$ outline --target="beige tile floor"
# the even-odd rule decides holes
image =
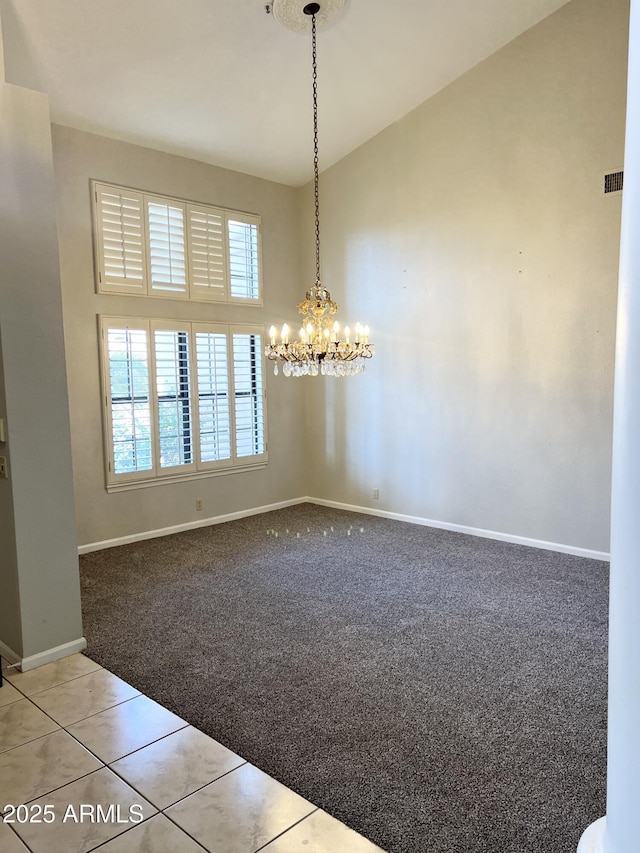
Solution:
[[[25,673],[4,668],[5,680],[0,692],[0,850],[5,853],[83,853],[98,849],[107,853],[250,853],[380,853],[380,849],[315,806],[82,655],[78,654]]]

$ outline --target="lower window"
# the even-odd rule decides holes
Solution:
[[[266,432],[261,329],[255,327],[124,318],[102,317],[101,324],[105,413],[105,452],[107,463],[107,486],[130,485],[227,469],[239,469],[266,463]]]

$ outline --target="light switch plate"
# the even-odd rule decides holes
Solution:
[[[6,441],[6,433],[5,420],[4,418],[0,418],[0,443],[5,443]]]

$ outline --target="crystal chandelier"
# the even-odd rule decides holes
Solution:
[[[290,330],[286,323],[282,326],[279,343],[275,326],[270,327],[270,342],[265,349],[265,356],[274,363],[274,373],[278,374],[278,366],[281,362],[284,376],[322,375],[337,376],[353,375],[364,372],[366,361],[374,355],[374,347],[369,342],[369,328],[358,323],[352,332],[347,326],[342,331],[335,317],[338,307],[322,284],[320,276],[320,254],[318,140],[316,19],[321,7],[321,3],[309,3],[303,7],[302,12],[311,18],[313,86],[314,158],[315,220],[315,283],[306,293],[306,297],[298,306],[302,321],[297,340],[289,340]]]

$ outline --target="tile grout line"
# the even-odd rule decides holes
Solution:
[[[84,779],[106,768],[108,766],[104,765],[101,767],[95,768],[69,781],[50,790],[26,800],[22,804],[27,805],[34,802],[39,799],[46,797],[82,779]]]
[[[218,776],[206,783],[200,786],[193,791],[186,795],[181,797],[174,802],[158,810],[165,814],[170,809],[207,787],[219,781],[249,763],[248,761],[242,760],[240,764],[228,771]],[[168,817],[170,815],[164,815]]]
[[[0,706],[0,710],[3,708],[9,707],[14,704],[26,698],[29,698],[20,693],[20,696],[16,699],[10,701]]]
[[[170,737],[180,731],[191,726],[187,722],[187,725],[166,734],[126,754],[117,758],[110,762],[105,762],[105,765],[126,782],[127,781],[117,770],[113,768],[113,764],[117,763],[117,762],[129,757],[144,749]],[[131,784],[128,781],[127,784]]]
[[[100,711],[95,712],[84,717],[71,723],[68,723],[64,725],[60,723],[51,716],[51,714],[44,709],[39,706],[31,697],[23,694],[23,699],[20,699],[15,702],[8,703],[6,706],[0,706],[0,708],[5,707],[9,707],[16,704],[21,701],[26,700],[30,702],[35,708],[50,719],[58,728],[58,730],[63,730],[77,741],[82,746],[86,749],[89,749],[84,744],[69,731],[69,727],[74,726],[86,720],[96,716],[99,714],[125,704],[139,698],[145,694],[139,693],[138,694],[120,702],[116,702],[116,703],[105,708]],[[42,738],[55,732],[48,732],[43,735],[39,735],[33,738],[30,738],[22,743],[18,744],[14,746],[4,750],[0,750],[0,755],[1,755],[13,749],[17,748],[26,744]],[[70,679],[69,682],[62,682],[62,684],[71,682],[78,679]],[[97,758],[105,764],[108,762],[105,762],[96,755],[96,759]],[[148,697],[144,696],[151,701],[155,701]],[[124,683],[131,687],[132,686],[125,682]],[[185,722],[185,726],[188,726],[189,724]],[[54,686],[60,686],[59,684]],[[38,694],[32,694],[35,695],[40,695]],[[135,687],[131,689],[136,689]],[[163,705],[159,707],[164,707]],[[138,750],[133,750],[134,752]],[[124,755],[120,757],[125,757]],[[96,754],[92,752],[94,755]],[[163,709],[168,710],[169,709]]]
[[[254,853],[259,853],[259,851],[263,851],[268,845],[272,843],[279,838],[280,838],[292,829],[300,824],[321,809],[315,805],[311,812],[310,812],[297,821],[282,832],[275,836],[271,839],[264,845],[258,848]]]
[[[57,730],[62,730],[64,731],[85,749],[87,750],[106,766],[109,766],[117,761],[129,756],[142,749],[168,737],[177,732],[189,727],[205,735],[212,742],[220,745],[225,749],[230,749],[223,744],[222,744],[214,738],[198,729],[190,723],[172,712],[164,706],[144,694],[139,692],[135,695],[100,710],[72,722],[65,723],[61,723],[54,718],[49,712],[42,708],[34,701],[32,697],[53,688],[69,683],[92,673],[85,673],[85,674],[53,686],[42,691],[30,695],[22,694],[23,698],[9,703],[5,706],[0,706],[0,708],[9,706],[25,699],[29,701],[35,708],[49,718],[58,728]],[[158,705],[161,708],[179,719],[184,721],[185,725],[179,727],[173,731],[161,736],[161,737],[155,739],[149,743],[119,757],[111,762],[106,762],[98,756],[69,731],[70,728],[84,721],[92,718],[121,705],[124,705],[141,697],[146,698]],[[16,744],[14,747],[10,747],[6,750],[0,751],[0,755],[35,741],[56,733],[57,732],[53,731],[30,739],[20,744]],[[242,756],[238,756],[241,760],[242,763],[236,767],[222,775],[226,775],[244,764],[249,764],[248,760],[242,758]],[[137,691],[137,689],[113,673],[109,673],[120,680],[127,686]],[[111,672],[103,668],[107,672]],[[228,751],[233,752],[233,749]],[[223,778],[222,777],[215,777],[217,778]],[[276,777],[269,777],[272,778]]]
[[[111,765],[123,759],[128,757],[145,748],[164,739],[169,737],[174,734],[178,731],[181,731],[188,727],[192,728],[196,731],[201,731],[187,721],[184,721],[185,725],[154,740],[149,743],[142,746],[135,750],[132,750],[131,752],[119,757],[111,762],[107,762],[102,759],[95,753],[91,750],[71,733],[67,728],[82,722],[86,719],[90,719],[91,717],[96,716],[104,711],[109,710],[114,707],[125,704],[141,696],[143,696],[158,705],[162,708],[170,713],[174,713],[164,706],[139,691],[136,696],[130,697],[129,699],[125,700],[93,714],[88,715],[80,720],[64,725],[58,723],[61,727],[83,747],[86,749],[106,766],[127,784],[132,788],[134,787],[111,766]],[[65,682],[61,682],[61,684],[68,683],[72,681],[76,680],[99,670],[107,672],[120,680],[124,684],[132,689],[137,690],[133,685],[126,681],[116,674],[102,666],[103,665],[98,664],[86,655],[80,652],[86,659],[91,661],[96,664],[97,669],[85,674],[81,676],[77,676]],[[228,771],[227,771],[204,785],[199,787],[197,790],[191,793],[195,793],[215,781],[222,778],[235,770],[239,769],[240,767],[250,763],[247,759],[243,759],[242,756],[238,756],[241,760],[240,764]],[[203,732],[207,738],[214,743],[219,744],[226,749],[230,749],[223,744],[219,741]],[[188,794],[187,796],[181,798],[171,805],[166,807],[167,809],[187,798]],[[275,781],[282,785],[283,783],[279,782],[279,780],[269,774],[265,774]],[[34,702],[33,704],[41,710],[38,705]],[[158,809],[158,811],[164,813],[163,809]],[[173,714],[180,719],[184,719],[175,714]],[[138,791],[141,796],[145,796],[142,793]],[[262,772],[264,772],[260,768],[256,768]],[[283,786],[289,790],[293,790],[285,786]],[[315,810],[320,807],[314,806]],[[53,688],[45,688],[45,690],[51,689]],[[46,692],[44,691],[39,691],[39,693]],[[54,722],[58,722],[51,718]],[[37,693],[32,695],[38,695]],[[47,716],[51,716],[48,713]],[[56,686],[61,686],[59,685],[53,685]],[[138,790],[134,788],[134,790]]]
[[[96,669],[89,672],[66,680],[29,695],[25,694],[20,688],[12,684],[15,689],[36,708],[48,717],[58,727],[56,731],[45,734],[29,740],[3,751],[0,755],[35,741],[56,733],[58,731],[63,731],[73,739],[77,744],[100,762],[102,766],[94,770],[79,776],[64,785],[59,786],[27,801],[32,802],[42,797],[47,796],[65,787],[98,772],[98,771],[106,768],[131,789],[141,796],[142,798],[156,809],[156,813],[143,821],[138,825],[147,822],[157,815],[161,814],[168,820],[180,831],[189,837],[204,850],[208,850],[203,845],[173,819],[167,812],[170,809],[202,790],[209,785],[213,784],[249,763],[247,760],[238,755],[242,763],[220,775],[162,809],[158,807],[116,770],[111,765],[171,736],[176,733],[190,727],[196,731],[200,731],[186,721],[184,725],[175,730],[164,735],[126,754],[115,759],[110,763],[105,761],[86,745],[81,742],[68,728],[76,725],[99,714],[125,704],[142,696],[150,700],[150,698],[139,692],[134,696],[103,709],[64,726],[57,721],[46,711],[39,706],[32,697],[39,695],[46,691],[72,682],[99,671],[105,671],[117,678],[130,688],[137,689],[109,670],[97,665]],[[263,851],[268,845],[301,823],[315,813],[321,809],[310,802],[309,804],[312,808],[310,812],[297,821],[260,847],[255,852]],[[124,835],[136,827],[128,827],[124,831],[91,849],[96,850],[108,843],[109,841]],[[26,844],[20,835],[14,830],[13,830],[22,843]],[[210,736],[206,735],[213,743],[220,743]],[[173,713],[159,703],[155,703],[170,713]],[[272,779],[280,784],[278,780],[266,773]],[[7,707],[16,703],[14,702],[9,702]],[[23,701],[19,698],[16,702]],[[7,683],[11,683],[7,678]],[[226,749],[223,744],[219,744]]]
[[[26,844],[26,843],[13,827],[13,826],[9,824],[4,824],[10,827],[9,828],[30,853],[35,853],[32,847]]]
[[[129,826],[121,832],[114,836],[101,842],[97,845],[88,849],[83,853],[91,853],[102,848],[106,845],[115,840],[122,837],[133,830],[137,826],[141,826],[148,822],[161,813],[157,810],[156,814],[150,816],[134,826]]]
[[[136,696],[130,697],[129,699],[125,700],[100,711],[89,715],[86,717],[76,721],[72,723],[68,723],[66,726],[61,724],[52,717],[47,711],[43,709],[38,705],[28,696],[22,697],[32,705],[39,711],[47,717],[57,726],[57,730],[61,730],[65,731],[68,735],[72,737],[82,746],[86,749],[89,748],[84,744],[69,731],[67,727],[73,726],[78,724],[99,714],[112,709],[119,706],[138,698],[144,694],[139,694]],[[0,756],[14,749],[40,739],[56,732],[53,731],[31,738],[23,742],[3,750],[0,750]],[[106,765],[106,762],[90,750],[91,754],[92,754]],[[6,706],[1,707],[9,707],[18,703],[10,703]],[[19,702],[24,700],[18,700]],[[187,722],[186,725],[190,725]]]
[[[121,837],[134,830],[137,827],[133,826],[126,829],[121,833],[113,838],[101,843],[98,847],[94,847],[84,853],[93,853],[103,847],[111,841]],[[197,844],[201,849],[207,853],[212,853],[209,849],[204,847],[194,838],[190,834],[180,827],[177,827],[181,832]],[[153,815],[136,825],[139,826],[149,822],[159,816],[165,816],[162,811],[157,811],[155,815]],[[176,824],[172,822],[173,826],[177,826]]]
[[[161,814],[182,832],[190,838],[201,847],[209,853],[211,853],[211,850],[202,844],[189,832],[184,828],[177,823],[173,818],[164,811],[159,811],[159,814]]]
[[[55,724],[57,728],[53,731],[38,735],[34,737],[30,737],[26,740],[20,743],[14,745],[5,749],[0,749],[0,756],[4,755],[12,750],[41,739],[57,732],[64,729],[59,724],[48,715],[45,715]],[[38,706],[33,706],[40,710]],[[13,704],[18,704],[16,703],[10,703]]]
[[[110,672],[96,663],[96,669],[81,674],[54,684],[30,694],[26,694],[19,686],[15,684],[3,673],[4,679],[23,695],[25,698],[29,698],[33,695],[37,695],[48,690],[62,685],[102,670],[108,672]],[[114,677],[119,678],[115,673],[111,673]],[[29,670],[26,672],[33,672],[36,670]],[[23,674],[21,671],[17,674]],[[91,660],[90,658],[86,658],[87,660]]]
[[[131,752],[126,753],[123,755],[113,759],[111,762],[107,762],[102,758],[88,746],[81,741],[71,732],[66,729],[63,729],[67,734],[73,738],[82,746],[99,760],[107,767],[111,769],[110,765],[139,751],[144,748],[160,741],[174,733],[190,726],[185,721],[185,725],[179,727],[173,731],[167,733],[135,749],[131,750]],[[72,725],[76,725],[75,723]]]
[[[58,722],[59,725],[66,730],[71,727],[111,709],[127,703],[142,696],[144,694],[139,693],[121,701],[117,702],[102,709],[91,713],[86,716],[74,721],[65,723],[60,723],[53,718],[49,712],[42,708],[34,700],[33,704],[49,716],[54,722]]]

